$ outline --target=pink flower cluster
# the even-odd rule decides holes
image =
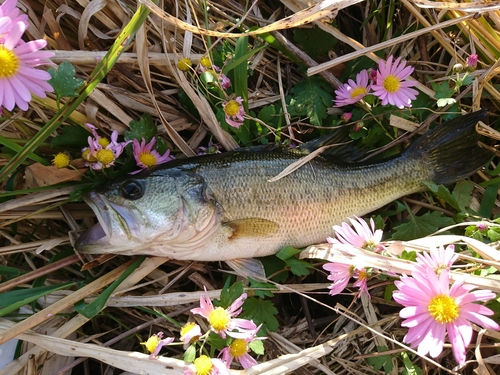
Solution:
[[[206,296],[200,296],[200,307],[190,310],[194,314],[198,314],[204,317],[210,325],[212,331],[224,338],[227,336],[233,337],[232,343],[221,351],[219,356],[228,369],[234,359],[241,364],[242,367],[246,369],[257,364],[256,360],[249,355],[249,344],[255,340],[262,340],[263,338],[256,336],[262,325],[256,326],[254,322],[250,320],[238,318],[237,317],[241,312],[243,303],[247,296],[245,292],[238,298],[226,309],[219,307],[214,307],[205,289]]]
[[[380,59],[378,70],[371,71],[370,76],[367,70],[363,70],[356,75],[356,80],[349,79],[348,82],[340,87],[335,92],[337,96],[335,100],[335,106],[340,107],[356,103],[370,93],[378,97],[381,101],[381,105],[394,105],[401,109],[405,107],[411,107],[411,102],[416,99],[418,92],[412,88],[417,85],[417,81],[407,80],[414,70],[412,66],[406,66],[406,62],[399,57],[393,62],[392,54],[386,61]]]
[[[393,299],[405,307],[400,311],[400,317],[404,319],[401,325],[410,329],[404,338],[404,342],[409,343],[412,347],[416,347],[420,355],[430,354],[431,358],[441,355],[446,335],[450,341],[455,359],[461,365],[465,364],[467,348],[471,341],[473,332],[471,322],[489,329],[499,330],[499,324],[486,316],[493,315],[493,311],[482,305],[474,302],[487,301],[497,296],[489,290],[483,290],[471,291],[477,287],[465,283],[465,275],[457,280],[450,286],[450,268],[457,258],[452,244],[445,249],[443,247],[431,249],[430,254],[418,255],[416,265],[411,277],[404,275],[395,284],[398,290],[393,292]]]
[[[28,16],[20,13],[17,7],[17,0],[6,0],[0,7],[0,109],[3,107],[10,111],[17,105],[22,110],[27,110],[33,94],[42,98],[46,97],[46,92],[52,92],[54,88],[47,82],[51,77],[49,73],[35,67],[52,63],[48,59],[54,55],[51,51],[38,51],[46,46],[47,41],[43,39],[25,42],[21,39],[28,26]]]
[[[356,220],[350,219],[351,225],[344,222],[339,226],[337,225],[333,227],[335,232],[336,238],[328,237],[327,241],[332,244],[345,244],[368,250],[377,252],[381,251],[385,248],[381,243],[383,232],[382,230],[375,230],[375,224],[372,218],[369,226],[364,219],[356,217]],[[330,290],[329,295],[335,295],[341,293],[347,286],[351,278],[357,279],[353,285],[360,290],[359,297],[364,293],[369,296],[367,281],[370,275],[370,271],[362,267],[334,262],[323,265],[324,269],[330,272],[328,279],[333,282],[329,288]]]
[[[205,288],[205,295],[200,295],[200,307],[191,309],[191,313],[203,316],[210,325],[210,331],[203,334],[200,326],[193,322],[186,323],[180,330],[180,340],[186,349],[195,342],[207,339],[210,332],[214,332],[224,339],[229,337],[231,342],[228,346],[220,351],[218,358],[212,358],[202,354],[183,370],[185,375],[231,375],[229,368],[234,359],[245,369],[254,366],[257,362],[249,353],[249,345],[256,340],[263,340],[265,337],[255,337],[262,325],[256,326],[252,320],[237,318],[242,310],[242,305],[247,296],[245,292],[231,304],[228,308],[214,307]],[[163,346],[168,345],[173,342],[174,338],[163,338],[163,332],[151,336],[146,342],[142,343],[150,353],[150,358],[156,357]]]
[[[108,139],[99,135],[95,126],[87,122],[85,126],[93,134],[88,139],[89,146],[82,149],[82,156],[85,161],[85,165],[90,167],[94,170],[99,170],[111,167],[124,150],[124,147],[131,141],[121,142],[117,142],[118,137],[118,133],[116,130],[112,132],[111,139]]]

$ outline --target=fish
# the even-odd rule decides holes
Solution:
[[[470,176],[486,164],[494,154],[478,144],[479,136],[475,129],[476,123],[486,116],[486,111],[482,110],[458,117],[427,131],[398,156],[383,161],[354,163],[341,161],[349,152],[339,146],[339,153],[335,154],[335,147],[309,160],[296,170],[277,180],[272,179],[290,165],[299,161],[335,137],[313,141],[295,149],[252,147],[223,153],[197,156],[171,161],[145,173],[127,176],[86,194],[83,199],[95,212],[98,222],[79,237],[75,244],[77,250],[84,253],[163,256],[179,260],[204,261],[235,261],[272,255],[286,246],[302,248],[312,244],[324,243],[327,237],[334,235],[333,227],[352,217],[365,215],[403,196],[425,190],[425,182],[448,185]]]

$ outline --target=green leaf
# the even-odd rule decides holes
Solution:
[[[377,371],[383,368],[386,375],[387,374],[391,372],[393,368],[392,357],[391,355],[379,355],[375,356],[366,358],[367,363],[368,363]],[[383,352],[388,350],[388,348],[384,346],[377,346],[377,350],[380,352]]]
[[[403,375],[421,375],[422,373],[422,369],[416,365],[413,364],[410,359],[407,352],[402,352],[401,355],[405,369],[402,372]]]
[[[442,185],[438,185],[433,182],[423,182],[427,187],[441,199],[457,210],[461,211],[465,211],[467,209],[465,207],[469,205],[472,198],[471,194],[474,187],[474,184],[470,181],[462,181],[456,185],[452,194],[446,187]]]
[[[21,273],[19,269],[17,268],[0,265],[0,280],[5,281],[4,279],[8,279],[19,276]],[[5,294],[2,294],[2,298],[4,295]]]
[[[196,346],[197,345],[193,344],[189,346],[184,353],[182,358],[185,362],[192,363],[193,363],[196,358]]]
[[[56,95],[56,100],[59,104],[61,97],[73,97],[78,96],[77,89],[82,85],[84,81],[82,79],[74,77],[76,72],[74,66],[69,62],[66,61],[61,63],[56,71],[51,68],[47,69],[52,78],[48,82],[53,88]]]
[[[303,81],[295,84],[291,91],[294,96],[291,100],[290,103],[289,111],[292,116],[301,116],[305,115],[309,117],[309,120],[312,125],[321,126],[323,121],[327,116],[327,108],[332,107],[333,94],[332,96],[333,90],[324,80],[316,76],[308,77]]]
[[[286,246],[275,255],[286,263],[286,267],[294,274],[298,276],[306,276],[310,274],[309,269],[315,268],[308,262],[297,258],[294,256],[302,251],[292,247]]]
[[[265,290],[268,289],[275,289],[274,285],[269,283],[257,281],[249,277],[249,279],[248,277],[250,287],[254,289],[254,294],[258,297],[263,298],[268,297],[272,297],[275,295],[269,290]]]
[[[384,291],[384,298],[387,303],[390,303],[392,300],[393,291],[397,289],[397,287],[393,284],[395,283],[389,283],[386,287]]]
[[[337,39],[330,34],[317,27],[311,28],[293,28],[294,39],[301,47],[301,49],[314,59],[318,56],[326,53],[337,43]]]
[[[75,283],[65,283],[63,284],[37,287],[35,288],[25,289],[10,291],[2,293],[2,296],[0,304],[0,316],[3,316],[17,309],[53,292],[61,289],[65,289],[71,286],[75,285]]]
[[[141,117],[139,121],[134,120],[129,123],[130,130],[124,132],[124,137],[126,141],[137,139],[140,143],[143,137],[148,144],[157,132],[157,128],[154,124],[151,115],[145,113]]]
[[[145,256],[140,256],[129,266],[125,272],[124,272],[108,287],[95,299],[90,303],[84,307],[81,303],[78,307],[75,304],[75,310],[86,318],[91,319],[99,313],[104,307],[108,299],[114,291],[120,284],[123,281],[134,271],[141,265],[145,258]]]
[[[85,147],[88,147],[88,137],[91,133],[82,126],[64,126],[61,130],[61,134],[53,138],[51,142],[51,146],[55,148],[62,148],[67,150],[69,148],[75,148],[80,150]]]
[[[408,223],[401,224],[395,227],[395,231],[391,238],[394,240],[411,240],[417,238],[421,238],[433,233],[439,229],[445,227],[455,224],[454,220],[443,215],[443,213],[438,211],[428,212],[423,215],[417,217],[410,211],[408,211],[410,215],[410,219]]]
[[[224,308],[228,308],[233,302],[243,294],[244,290],[244,286],[243,281],[239,281],[235,283],[228,289],[229,288],[224,288],[221,290],[220,301],[220,306]]]
[[[486,189],[481,201],[480,207],[478,211],[478,215],[485,218],[490,218],[497,199],[498,190],[500,187],[500,182],[495,184],[489,185]]]
[[[265,354],[263,341],[261,340],[254,340],[249,343],[248,346],[255,354],[259,355],[263,355]]]
[[[456,103],[456,99],[452,98],[439,98],[436,103],[437,107],[441,108],[442,107]]]
[[[279,312],[275,307],[271,301],[253,297],[248,297],[245,301],[243,305],[243,311],[241,317],[252,320],[257,325],[264,324],[269,331],[275,332],[278,328],[279,324],[275,316]]]

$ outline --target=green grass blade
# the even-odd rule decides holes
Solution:
[[[9,139],[2,136],[0,136],[0,144],[15,152],[19,152],[22,150],[22,146],[14,142]],[[43,158],[33,153],[31,153],[26,157],[36,162],[38,162],[44,165],[50,165],[50,163],[46,160]]]
[[[120,285],[120,283],[128,277],[134,271],[141,265],[145,258],[145,256],[140,256],[142,257],[137,258],[131,266],[127,268],[127,270],[121,274],[119,278],[116,280],[108,287],[95,299],[89,304],[84,306],[80,305],[75,306],[75,310],[82,315],[89,319],[91,319],[99,313],[104,307],[107,301],[116,288]]]
[[[149,10],[145,7],[141,5],[136,12],[130,21],[124,28],[115,41],[111,48],[95,68],[90,77],[87,85],[82,88],[78,96],[70,99],[65,104],[53,117],[0,171],[0,182],[4,181],[10,174],[40,146],[70,115],[87,97],[112,68],[120,55],[132,40],[135,34],[138,30],[149,14]]]
[[[63,284],[38,287],[34,288],[10,291],[8,292],[2,293],[2,301],[0,305],[0,316],[3,316],[17,309],[53,292],[61,289],[65,289],[75,284],[76,283],[67,283]]]

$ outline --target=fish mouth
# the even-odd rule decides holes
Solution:
[[[135,228],[132,211],[122,206],[109,202],[99,194],[95,192],[91,192],[86,196],[84,196],[84,200],[94,212],[98,220],[95,225],[80,235],[75,244],[75,249],[82,252],[89,253],[95,253],[112,252],[111,250],[117,246],[122,246],[130,242],[132,238],[132,229]]]

